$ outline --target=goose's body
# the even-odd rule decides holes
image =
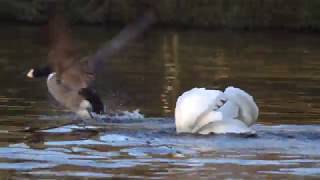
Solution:
[[[103,111],[103,107],[102,102],[99,108],[101,108],[101,109],[94,111],[93,106],[92,108],[94,102],[91,102],[86,99],[82,94],[81,96],[78,90],[75,90],[71,89],[58,81],[57,82],[57,77],[56,73],[52,73],[48,76],[47,81],[47,85],[49,93],[53,96],[55,100],[68,109],[74,112],[80,117],[83,119],[91,119],[92,117],[91,111],[92,112],[98,113]]]
[[[89,119],[93,118],[92,112],[99,114],[104,112],[104,106],[99,96],[96,92],[93,86],[97,69],[101,66],[103,60],[110,58],[113,55],[121,50],[127,44],[142,33],[153,23],[154,19],[153,13],[149,11],[140,19],[129,25],[125,28],[104,47],[100,48],[95,54],[84,58],[79,57],[79,54],[76,50],[75,45],[72,39],[71,31],[61,11],[63,3],[56,1],[52,1],[49,7],[49,17],[48,21],[49,37],[48,65],[41,68],[34,68],[29,71],[27,75],[29,78],[40,77],[47,77],[47,85],[49,93],[63,106],[79,115],[83,119]]]
[[[258,117],[258,108],[252,97],[241,89],[231,87],[227,87],[224,92],[217,90],[208,90],[204,88],[194,88],[182,94],[177,101],[175,111],[175,117],[176,131],[179,133],[197,133],[201,134],[218,133],[251,133],[255,132],[249,127],[255,123]]]

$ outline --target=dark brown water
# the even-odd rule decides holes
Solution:
[[[115,177],[124,178],[194,178],[217,179],[228,178],[247,179],[292,178],[320,178],[320,107],[319,103],[320,97],[320,53],[319,49],[320,39],[319,34],[273,33],[249,33],[190,31],[180,32],[165,30],[156,30],[144,39],[130,45],[128,50],[105,62],[104,71],[98,77],[97,87],[110,112],[139,110],[146,117],[120,123],[98,123],[85,127],[76,124],[64,125],[72,122],[75,118],[63,109],[56,106],[48,96],[44,80],[27,80],[25,74],[31,66],[45,63],[47,49],[40,41],[40,34],[37,27],[11,26],[1,26],[0,35],[0,179],[21,178],[82,178],[86,177],[99,178]],[[193,87],[204,87],[218,89],[223,89],[227,86],[239,87],[250,93],[255,99],[260,109],[259,123],[253,127],[257,132],[257,137],[248,137],[229,135],[196,136],[175,134],[173,112],[177,96]],[[92,52],[118,31],[103,28],[91,27],[76,27],[75,34],[79,47],[84,55]],[[135,114],[123,115],[128,119]]]

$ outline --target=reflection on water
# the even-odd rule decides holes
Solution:
[[[228,177],[235,178],[250,178],[253,173],[257,176],[278,178],[300,176],[307,176],[314,177],[319,175],[320,158],[318,154],[320,147],[320,135],[319,126],[301,125],[278,125],[272,126],[258,125],[254,127],[258,132],[257,137],[251,137],[231,135],[213,135],[207,136],[175,135],[172,119],[144,119],[134,123],[110,123],[98,126],[82,127],[71,125],[64,126],[47,131],[42,131],[40,135],[44,138],[40,141],[30,142],[26,140],[10,144],[5,147],[0,148],[0,170],[17,170],[16,177],[28,177],[27,174],[33,177],[70,176],[101,177],[148,177],[152,178],[174,176],[179,177],[190,176],[195,178],[198,176],[218,178]]]
[[[148,35],[145,40],[130,45],[128,50],[106,62],[103,73],[99,74],[97,86],[110,112],[140,109],[147,119],[138,116],[132,121],[132,116],[126,121],[113,119],[110,123],[97,123],[84,127],[72,122],[75,118],[53,102],[48,96],[44,80],[27,80],[24,75],[30,67],[43,63],[46,58],[46,47],[40,43],[37,27],[5,26],[0,29],[0,120],[0,179],[15,178],[98,177],[162,178],[207,177],[219,179],[228,177],[245,179],[250,177],[271,178],[285,178],[320,177],[320,156],[319,107],[320,54],[318,50],[320,39],[317,34],[273,33],[251,33],[188,31],[179,32],[166,30],[158,30]],[[251,137],[230,135],[226,136],[217,135],[207,136],[176,135],[173,120],[175,101],[179,94],[195,86],[222,89],[231,85],[244,89],[254,96],[261,111],[260,123],[254,127],[257,131],[257,136]],[[112,36],[117,30],[89,27],[78,27],[75,34],[81,51],[84,55],[91,53],[101,44]]]
[[[161,100],[163,104],[162,106],[164,114],[165,115],[172,115],[174,110],[175,103],[178,95],[177,93],[179,90],[179,85],[178,74],[179,70],[178,53],[178,37],[177,33],[170,33],[166,36],[164,36],[163,50],[164,72],[163,71],[164,75],[163,91],[161,95]]]

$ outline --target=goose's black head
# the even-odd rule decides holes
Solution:
[[[27,77],[32,78],[49,77],[47,76],[53,72],[51,68],[49,66],[45,66],[43,67],[37,67],[29,70],[28,74],[27,72]]]

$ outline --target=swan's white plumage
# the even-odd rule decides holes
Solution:
[[[242,121],[248,125],[249,126],[250,126],[255,123],[258,117],[259,110],[255,102],[254,101],[253,97],[244,91],[238,88],[230,87],[229,87],[225,89],[224,93],[228,98],[229,101],[227,102],[232,102],[234,105],[235,106],[239,108],[238,116],[234,118],[236,118]],[[227,107],[223,108],[222,106],[222,110],[226,109],[227,109]],[[229,110],[233,108],[228,108]]]
[[[217,90],[210,90],[203,88],[194,88],[182,94],[177,100],[175,112],[175,119],[176,129],[178,133],[186,132],[191,133],[207,134],[210,133],[252,133],[250,126],[255,123],[258,117],[258,108],[252,97],[244,91],[240,89],[232,87],[227,87],[224,92]]]
[[[203,116],[208,109],[213,109],[214,107],[216,98],[220,95],[222,95],[222,91],[212,90],[207,90],[204,88],[195,88],[191,90],[186,92],[181,96],[178,99],[176,105],[175,113],[175,117],[179,121],[175,121],[177,129],[177,130],[182,132],[191,131],[198,125],[198,127],[200,123],[195,123],[198,117]],[[210,114],[210,116],[216,116],[216,114]],[[218,120],[218,117],[213,118]],[[202,118],[205,119],[207,118]]]

